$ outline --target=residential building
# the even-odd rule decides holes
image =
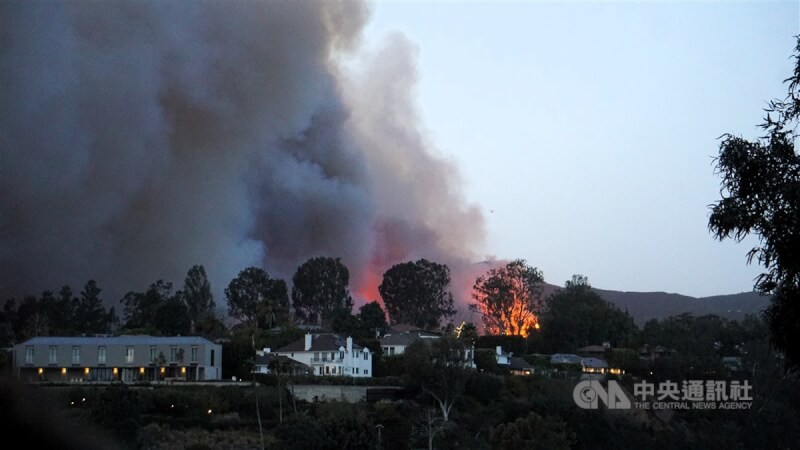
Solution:
[[[86,382],[142,382],[176,380],[220,380],[222,376],[221,366],[222,354],[221,345],[215,344],[201,337],[160,337],[141,335],[125,335],[104,337],[35,337],[14,346],[13,355],[14,374],[23,382],[54,382],[63,383]]]
[[[383,351],[383,356],[391,356],[403,354],[408,346],[412,343],[418,340],[422,340],[427,342],[431,342],[441,338],[441,334],[417,329],[397,332],[390,332],[381,337],[380,341]]]
[[[391,331],[383,336],[380,341],[383,352],[383,356],[392,356],[404,354],[409,345],[416,341],[421,341],[427,344],[434,342],[442,337],[441,334],[424,330],[414,329],[415,330]],[[463,360],[466,367],[472,368],[476,368],[474,360],[474,347],[470,346],[464,350]]]
[[[339,335],[330,333],[321,333],[315,334],[307,333],[304,337],[273,352],[273,354],[286,357],[310,367],[313,374],[319,376],[329,375],[333,376],[372,377],[372,353],[368,348],[355,345],[351,337],[344,338]]]
[[[580,365],[583,358],[580,356],[572,354],[562,354],[559,353],[551,355],[550,360],[550,364],[569,364]]]
[[[497,365],[502,366],[509,366],[511,362],[512,353],[504,352],[501,346],[496,346],[495,356]]]
[[[516,375],[530,375],[535,372],[535,368],[529,363],[524,359],[520,357],[512,357],[510,360],[509,367],[510,373]]]
[[[281,373],[288,373],[292,375],[308,375],[312,374],[312,370],[310,366],[285,356],[272,353],[270,348],[265,348],[261,351],[256,351],[256,355],[254,363],[255,367],[254,372],[264,374],[270,374],[277,365]]]

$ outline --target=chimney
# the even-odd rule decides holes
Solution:
[[[502,355],[502,346],[496,346],[496,354],[498,355]]]
[[[305,351],[309,351],[311,348],[312,344],[312,340],[313,338],[311,334],[309,333],[308,332],[305,336],[305,340],[304,349]]]
[[[346,341],[347,351],[348,353],[352,353],[353,346],[353,342],[352,337],[350,337],[348,336]]]

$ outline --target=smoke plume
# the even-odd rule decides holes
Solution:
[[[0,295],[8,297],[69,284],[76,288],[93,277],[115,302],[127,290],[142,290],[158,278],[180,283],[192,264],[204,264],[218,295],[239,270],[252,265],[265,267],[272,275],[289,279],[298,265],[312,256],[340,256],[350,269],[356,297],[375,299],[382,272],[394,263],[424,257],[451,265],[456,281],[480,254],[485,234],[480,210],[464,202],[456,166],[436,154],[419,120],[414,101],[416,48],[400,36],[391,36],[380,50],[367,52],[361,45],[360,33],[368,17],[368,6],[359,2],[219,2],[51,2],[35,1],[0,1],[0,279]]]

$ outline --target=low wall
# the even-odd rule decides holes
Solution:
[[[298,399],[309,402],[324,401],[345,401],[351,403],[363,402],[368,400],[368,391],[379,391],[383,392],[392,391],[400,392],[402,388],[394,386],[358,386],[336,385],[295,385],[289,387],[290,391]]]

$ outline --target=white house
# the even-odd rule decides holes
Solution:
[[[351,337],[343,338],[336,334],[326,333],[312,334],[308,333],[302,338],[283,347],[271,353],[280,356],[284,356],[310,367],[313,374],[319,376],[334,376],[372,377],[372,353],[368,348],[354,345]]]
[[[502,346],[496,346],[496,355],[495,353],[496,360],[496,364],[500,366],[510,366],[512,354],[503,351]]]

